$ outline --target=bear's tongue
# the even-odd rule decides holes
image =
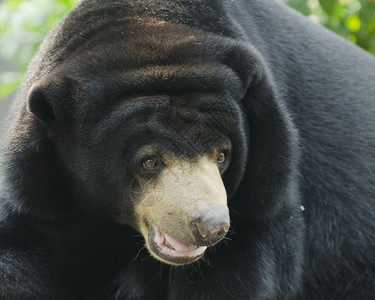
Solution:
[[[160,248],[164,248],[167,247],[172,249],[179,253],[183,254],[187,254],[194,253],[199,249],[199,252],[204,252],[204,250],[208,247],[204,246],[201,246],[201,247],[187,243],[186,243],[171,236],[166,233],[161,232],[159,229],[155,228],[155,234],[154,241]]]

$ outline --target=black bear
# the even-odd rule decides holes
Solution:
[[[31,63],[12,111],[3,149],[0,226],[0,299],[195,299],[375,299],[375,58],[280,4],[269,0],[229,1],[84,0],[77,8],[70,12],[48,36]]]

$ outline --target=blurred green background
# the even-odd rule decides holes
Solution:
[[[0,99],[7,97],[18,88],[28,63],[46,34],[63,15],[67,11],[78,4],[79,0],[0,0]],[[284,2],[305,15],[314,22],[322,24],[335,32],[375,55],[375,0],[277,0]]]

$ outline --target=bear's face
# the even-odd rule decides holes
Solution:
[[[49,138],[53,141],[66,174],[71,178],[77,205],[83,210],[91,214],[105,217],[119,223],[131,225],[144,236],[146,246],[152,255],[160,261],[177,265],[189,263],[201,257],[208,246],[214,245],[224,237],[230,226],[227,197],[233,195],[241,179],[247,160],[247,145],[246,128],[239,97],[244,93],[243,82],[248,81],[246,73],[236,74],[234,64],[247,63],[243,56],[238,63],[234,55],[229,61],[226,56],[246,50],[226,40],[212,40],[189,34],[187,39],[176,30],[162,30],[157,26],[148,30],[148,34],[136,34],[132,36],[121,36],[126,42],[121,39],[106,45],[105,52],[111,52],[111,56],[103,54],[102,44],[93,41],[92,45],[88,42],[74,57],[64,63],[45,79],[34,84],[28,96],[29,109],[39,120],[39,125],[47,129]],[[207,48],[206,41],[212,47],[217,47],[218,58],[210,57],[212,49]]]
[[[220,113],[212,115],[208,110],[213,101],[217,100],[217,95],[197,94],[185,96],[167,96],[143,97],[120,103],[106,113],[104,118],[95,124],[83,124],[73,127],[67,136],[61,136],[56,140],[62,160],[69,170],[82,208],[104,215],[119,223],[131,225],[144,236],[146,246],[152,255],[161,261],[173,264],[183,264],[192,262],[202,256],[207,246],[213,245],[223,238],[230,226],[226,189],[222,178],[232,163],[232,143],[230,133],[222,129],[216,119]],[[133,111],[135,103],[139,108]],[[226,117],[222,110],[220,115]]]

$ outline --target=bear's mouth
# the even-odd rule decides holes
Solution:
[[[202,257],[204,253],[208,246],[198,246],[187,243],[171,236],[163,232],[153,225],[149,225],[148,236],[148,241],[150,249],[153,253],[158,259],[167,263],[172,264],[178,265],[187,264],[197,260]]]

